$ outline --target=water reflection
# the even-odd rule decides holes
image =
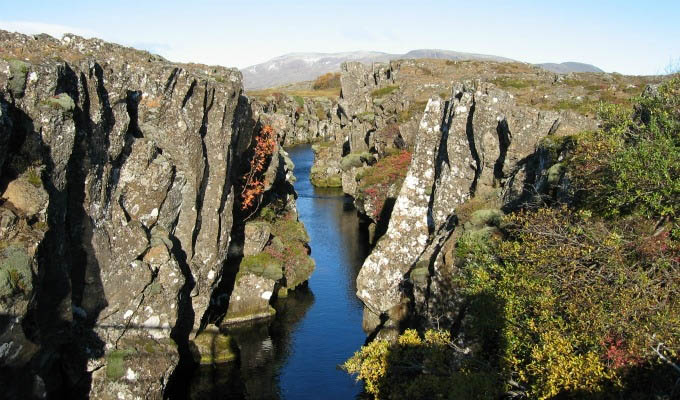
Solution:
[[[311,238],[312,255],[316,263],[316,269],[309,282],[308,288],[295,290],[286,299],[278,299],[274,305],[278,313],[272,321],[255,323],[228,330],[238,345],[240,356],[239,364],[214,367],[204,367],[197,371],[190,392],[193,399],[219,398],[224,399],[350,399],[358,396],[363,387],[337,367],[364,343],[365,335],[361,328],[362,306],[356,295],[356,277],[368,251],[366,238],[360,233],[356,211],[340,189],[316,189],[309,183],[309,174],[313,161],[313,154],[309,145],[288,149],[295,167],[298,212]]]

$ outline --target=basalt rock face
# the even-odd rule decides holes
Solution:
[[[277,93],[252,101],[253,114],[265,114],[273,127],[283,138],[283,142],[285,146],[322,141],[335,140],[335,136],[338,129],[340,119],[337,112],[337,102],[325,97],[305,98]]]
[[[208,308],[218,295],[234,226],[235,192],[240,184],[237,165],[243,164],[257,130],[250,103],[242,94],[241,73],[234,69],[172,63],[148,53],[71,35],[58,40],[45,35],[27,36],[0,31],[0,274],[11,283],[0,288],[0,374],[9,398],[89,396],[93,398],[160,398],[178,359],[178,352],[206,322]],[[290,178],[277,158],[271,175]]]
[[[425,318],[453,310],[452,303],[437,297],[438,290],[445,284],[443,269],[451,266],[451,237],[459,234],[457,208],[471,198],[484,199],[495,208],[476,216],[475,223],[465,227],[480,230],[492,224],[493,216],[502,213],[498,208],[511,206],[526,199],[527,194],[536,190],[538,182],[535,176],[544,175],[550,164],[535,162],[538,143],[544,138],[560,134],[562,129],[569,132],[594,127],[592,121],[553,111],[541,111],[516,104],[512,96],[492,85],[473,80],[455,86],[449,99],[433,98],[428,102],[416,136],[412,162],[395,203],[386,232],[364,263],[357,279],[357,294],[365,305],[365,329],[372,330],[380,324],[386,336],[396,331],[401,323],[414,316]]]

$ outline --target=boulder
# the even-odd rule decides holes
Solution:
[[[47,192],[43,189],[39,180],[37,181],[39,186],[32,182],[29,182],[27,179],[22,178],[10,181],[0,198],[10,204],[19,212],[27,217],[31,217],[45,212],[49,199]]]
[[[261,252],[269,240],[271,233],[271,226],[269,223],[262,221],[251,221],[246,224],[244,229],[245,239],[243,253],[244,257],[253,256]]]

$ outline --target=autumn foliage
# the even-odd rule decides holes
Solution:
[[[320,76],[316,79],[312,85],[312,89],[316,90],[331,89],[340,87],[340,73],[327,73]]]
[[[243,189],[241,193],[241,210],[245,211],[253,208],[259,200],[264,190],[264,181],[263,174],[266,168],[266,165],[276,147],[276,133],[270,125],[266,125],[261,128],[260,134],[255,137],[255,145],[253,149],[253,154],[249,164],[249,168],[244,177]]]

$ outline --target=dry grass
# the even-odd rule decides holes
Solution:
[[[315,90],[311,89],[307,90],[294,90],[282,88],[271,88],[267,89],[246,91],[246,95],[250,97],[262,98],[270,96],[276,93],[286,94],[292,96],[297,96],[305,98],[314,97],[318,97],[337,98],[340,94],[340,88],[335,88],[319,90]]]

